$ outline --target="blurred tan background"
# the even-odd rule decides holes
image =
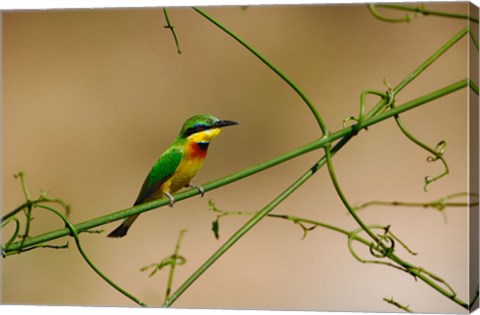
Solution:
[[[318,138],[320,132],[306,106],[289,87],[246,50],[190,8],[169,10],[183,53],[178,56],[170,30],[164,29],[165,19],[160,9],[9,12],[3,14],[3,210],[5,214],[24,201],[19,182],[12,175],[23,170],[32,196],[44,189],[52,196],[61,198],[72,205],[72,220],[76,223],[127,208],[133,203],[145,177],[154,162],[176,136],[184,120],[199,112],[241,122],[237,127],[227,129],[211,144],[207,160],[195,183],[205,183],[262,162]],[[332,131],[340,129],[343,118],[358,114],[360,92],[365,89],[385,90],[383,79],[395,86],[465,25],[465,21],[432,17],[419,18],[404,24],[389,24],[376,20],[364,5],[319,5],[315,6],[205,8],[207,12],[239,35],[275,64],[311,98]],[[174,307],[346,311],[399,311],[381,299],[391,297],[418,312],[460,312],[464,310],[429,287],[403,272],[382,266],[360,264],[349,254],[345,236],[318,227],[301,241],[302,230],[290,222],[267,218],[246,235],[179,298]],[[223,210],[258,211],[319,159],[323,151],[316,151],[235,183],[176,204],[174,208],[161,208],[142,215],[124,239],[110,239],[98,234],[81,234],[84,249],[101,270],[124,288],[151,306],[162,305],[168,271],[149,277],[138,269],[172,254],[180,229],[188,229],[180,251],[187,259],[186,265],[177,268],[174,281],[175,289],[249,218],[228,216],[220,220],[220,240],[215,240],[210,226],[216,215],[208,210],[209,197]],[[423,177],[442,172],[440,163],[426,163],[427,153],[406,139],[390,119],[359,134],[334,159],[337,174],[348,199],[354,204],[375,200],[430,201],[451,193],[467,191],[467,122],[466,89],[401,115],[405,123],[416,136],[433,146],[443,138],[449,144],[445,155],[452,173],[423,192]],[[40,249],[3,259],[2,279],[4,304],[96,305],[135,306],[109,286],[86,265],[71,240],[69,250]],[[374,207],[360,213],[367,224],[391,224],[392,230],[420,255],[413,257],[402,251],[400,256],[443,277],[457,292],[459,297],[468,302],[467,210],[463,208],[446,209],[447,218],[433,209]],[[350,229],[357,227],[342,205],[324,168],[273,212],[306,217]],[[464,38],[397,97],[397,105],[467,77],[468,38]],[[32,227],[32,235],[63,227],[59,219],[37,210]],[[428,4],[428,8],[467,14],[467,3]],[[101,227],[108,233],[117,222]],[[9,237],[13,227],[8,227],[2,236]],[[369,97],[370,108],[378,99]],[[63,244],[66,238],[53,243]]]

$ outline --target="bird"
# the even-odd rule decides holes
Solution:
[[[191,117],[184,122],[180,132],[168,149],[163,153],[153,166],[145,179],[138,196],[134,204],[134,206],[167,196],[169,200],[169,206],[173,207],[175,200],[172,194],[185,187],[192,187],[197,189],[203,197],[205,192],[202,186],[191,184],[191,180],[201,168],[204,162],[210,142],[214,138],[219,135],[221,128],[229,126],[238,125],[237,122],[229,120],[221,120],[210,114],[199,114]],[[136,214],[129,217],[107,236],[111,238],[120,238],[126,235],[129,229],[140,214]]]

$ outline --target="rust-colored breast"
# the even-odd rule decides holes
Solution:
[[[209,143],[210,142],[190,142],[187,147],[187,152],[190,158],[205,158],[207,151]]]

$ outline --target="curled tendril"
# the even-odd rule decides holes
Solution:
[[[2,229],[10,222],[14,221],[16,225],[14,232],[7,242],[2,246],[0,248],[0,254],[5,257],[6,255],[4,249],[9,247],[17,238],[20,238],[20,246],[16,253],[19,253],[37,248],[53,248],[58,249],[69,247],[66,245],[57,246],[49,245],[43,245],[43,244],[26,248],[24,246],[25,241],[30,237],[30,229],[31,223],[34,219],[33,210],[39,207],[43,207],[43,204],[47,203],[51,203],[61,207],[65,212],[68,218],[70,211],[70,206],[63,201],[57,198],[50,198],[45,191],[41,191],[37,198],[32,199],[25,181],[25,175],[23,172],[19,172],[13,175],[15,178],[20,180],[21,185],[25,199],[25,202],[5,215],[0,220],[1,224],[0,228]],[[22,212],[25,216],[25,227],[22,226],[16,215]],[[19,233],[21,228],[23,228],[23,234]]]
[[[41,192],[39,197],[36,199],[31,199],[24,178],[24,174],[20,172],[14,176],[20,179],[26,202],[1,218],[1,229],[10,221],[15,221],[17,226],[13,235],[5,245],[9,245],[16,237],[21,237],[23,238],[17,253],[23,252],[39,248],[44,248],[63,249],[68,248],[68,241],[63,245],[40,244],[24,248],[23,245],[23,241],[28,237],[29,227],[29,223],[32,219],[31,212],[33,208],[37,208],[45,210],[52,213],[62,220],[66,228],[70,231],[70,235],[74,238],[77,248],[80,254],[86,262],[97,274],[114,288],[141,306],[147,306],[145,304],[129,293],[121,288],[106,276],[93,264],[84,251],[80,243],[78,232],[76,228],[67,217],[58,210],[45,204],[49,202],[54,203],[54,205],[61,208],[67,213],[66,203],[60,200],[47,197],[46,192]],[[19,221],[16,217],[16,214],[22,211],[27,212],[27,217],[25,233],[22,237],[19,234],[20,226]],[[2,256],[7,256],[4,250],[5,246],[0,249]]]
[[[377,234],[378,240],[383,243],[378,243],[373,242],[369,244],[370,252],[374,257],[379,258],[384,258],[388,256],[393,252],[394,246],[394,242],[392,238],[387,235],[390,226],[369,225],[368,228],[373,230],[374,229],[380,229],[384,230],[384,234],[379,235]],[[383,264],[391,266],[405,271],[404,269],[391,263],[377,260],[366,260],[361,258],[353,249],[352,242],[363,230],[362,228],[359,228],[350,232],[348,240],[348,246],[350,251],[354,257],[359,261],[363,263],[372,263]],[[382,241],[387,239],[388,240],[387,244],[384,243]],[[391,246],[387,246],[389,242]]]
[[[436,146],[433,150],[427,147],[428,151],[429,151],[434,155],[426,157],[427,162],[434,162],[438,160],[440,160],[444,166],[444,171],[440,174],[434,177],[432,177],[428,176],[424,177],[424,191],[428,191],[428,185],[437,180],[441,178],[449,173],[449,169],[448,165],[444,159],[443,156],[444,152],[445,154],[447,144],[445,140],[441,140]]]
[[[353,116],[348,116],[350,117],[346,117],[342,122],[343,129],[347,127],[347,123],[351,121],[354,121],[358,123],[358,118],[357,118]]]
[[[148,277],[151,277],[161,270],[165,267],[175,265],[184,265],[186,262],[186,258],[182,256],[178,255],[171,255],[164,259],[160,262],[158,263],[154,263],[150,265],[140,268],[140,271],[145,271],[149,269],[153,269],[152,270]]]
[[[360,96],[360,113],[358,118],[358,122],[359,124],[362,123],[365,117],[366,107],[366,101],[365,99],[367,95],[374,95],[378,96],[383,99],[384,98],[388,98],[388,95],[385,93],[373,90],[363,90]]]
[[[367,115],[366,112],[366,95],[374,95],[386,100],[386,104],[382,108],[387,108],[393,103],[394,99],[394,95],[393,91],[386,81],[384,79],[384,83],[388,88],[388,92],[382,92],[374,90],[363,90],[360,95],[360,112],[358,117],[353,116],[349,116],[345,118],[342,122],[343,129],[347,127],[347,123],[351,121],[355,121],[356,122],[353,127],[361,125]],[[355,130],[355,132],[358,132],[358,126]],[[368,130],[367,128],[364,129]]]
[[[408,23],[415,18],[424,14],[422,13],[418,12],[411,14],[413,13],[406,14],[403,16],[398,18],[394,18],[388,17],[378,12],[377,8],[376,8],[375,4],[369,4],[368,7],[372,15],[376,18],[382,21],[392,23]],[[418,9],[419,10],[423,10],[423,5],[420,5]]]
[[[382,234],[384,235],[378,235],[379,239],[382,243],[382,246],[378,243],[374,243],[372,242],[369,247],[369,248],[371,255],[377,258],[384,258],[390,255],[394,251],[395,243],[394,239],[390,236],[386,234]],[[383,241],[387,241],[386,243]]]
[[[409,274],[412,274],[407,267],[403,265],[399,265],[389,262],[378,260],[384,258],[391,257],[394,253],[396,241],[411,254],[416,255],[416,253],[414,253],[397,237],[390,231],[390,226],[371,225],[367,227],[371,229],[379,229],[384,231],[383,234],[377,234],[379,242],[378,243],[372,242],[369,244],[370,254],[378,259],[374,260],[367,260],[360,257],[354,250],[352,245],[352,241],[364,230],[361,228],[351,231],[348,237],[348,247],[352,255],[357,260],[362,263],[367,263],[380,264],[388,266],[405,272]]]
[[[362,263],[368,263],[382,265],[388,266],[410,274],[410,273],[405,267],[399,266],[393,263],[389,262],[382,261],[378,260],[366,260],[359,257],[351,247],[350,243],[349,245],[349,249],[355,259]]]
[[[445,154],[447,144],[445,140],[441,140],[436,146],[434,150],[435,152],[433,156],[428,156],[426,160],[429,162],[432,162],[436,161],[443,156],[444,152]]]
[[[440,174],[434,177],[426,176],[424,179],[424,191],[428,192],[428,186],[432,183],[449,174],[449,169],[448,165],[445,160],[441,157],[439,157],[439,158],[444,166],[444,171]]]
[[[386,107],[392,107],[392,105],[394,102],[395,94],[393,89],[386,78],[384,78],[383,83],[387,89],[386,93],[387,97],[387,100]]]
[[[428,176],[424,177],[424,191],[428,191],[428,186],[432,183],[449,174],[449,169],[448,165],[443,157],[446,150],[447,143],[444,139],[438,142],[434,149],[430,147],[422,142],[406,129],[406,128],[399,116],[395,116],[395,120],[397,125],[405,136],[413,142],[433,155],[426,158],[427,162],[433,162],[439,160],[441,161],[444,167],[444,171],[438,175],[433,177]],[[394,104],[392,104],[392,108],[394,108]]]
[[[387,92],[391,92],[392,96],[393,94],[393,90],[392,86],[391,86],[386,78],[383,79],[383,83],[387,88]]]
[[[397,241],[407,252],[414,256],[416,256],[418,253],[412,251],[402,240],[397,237],[391,232],[389,230],[389,235],[392,239],[393,240]]]

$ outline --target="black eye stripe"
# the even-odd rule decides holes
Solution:
[[[191,127],[186,130],[184,134],[184,136],[188,137],[189,136],[195,133],[210,129],[212,127],[209,127],[205,125],[198,125]]]

